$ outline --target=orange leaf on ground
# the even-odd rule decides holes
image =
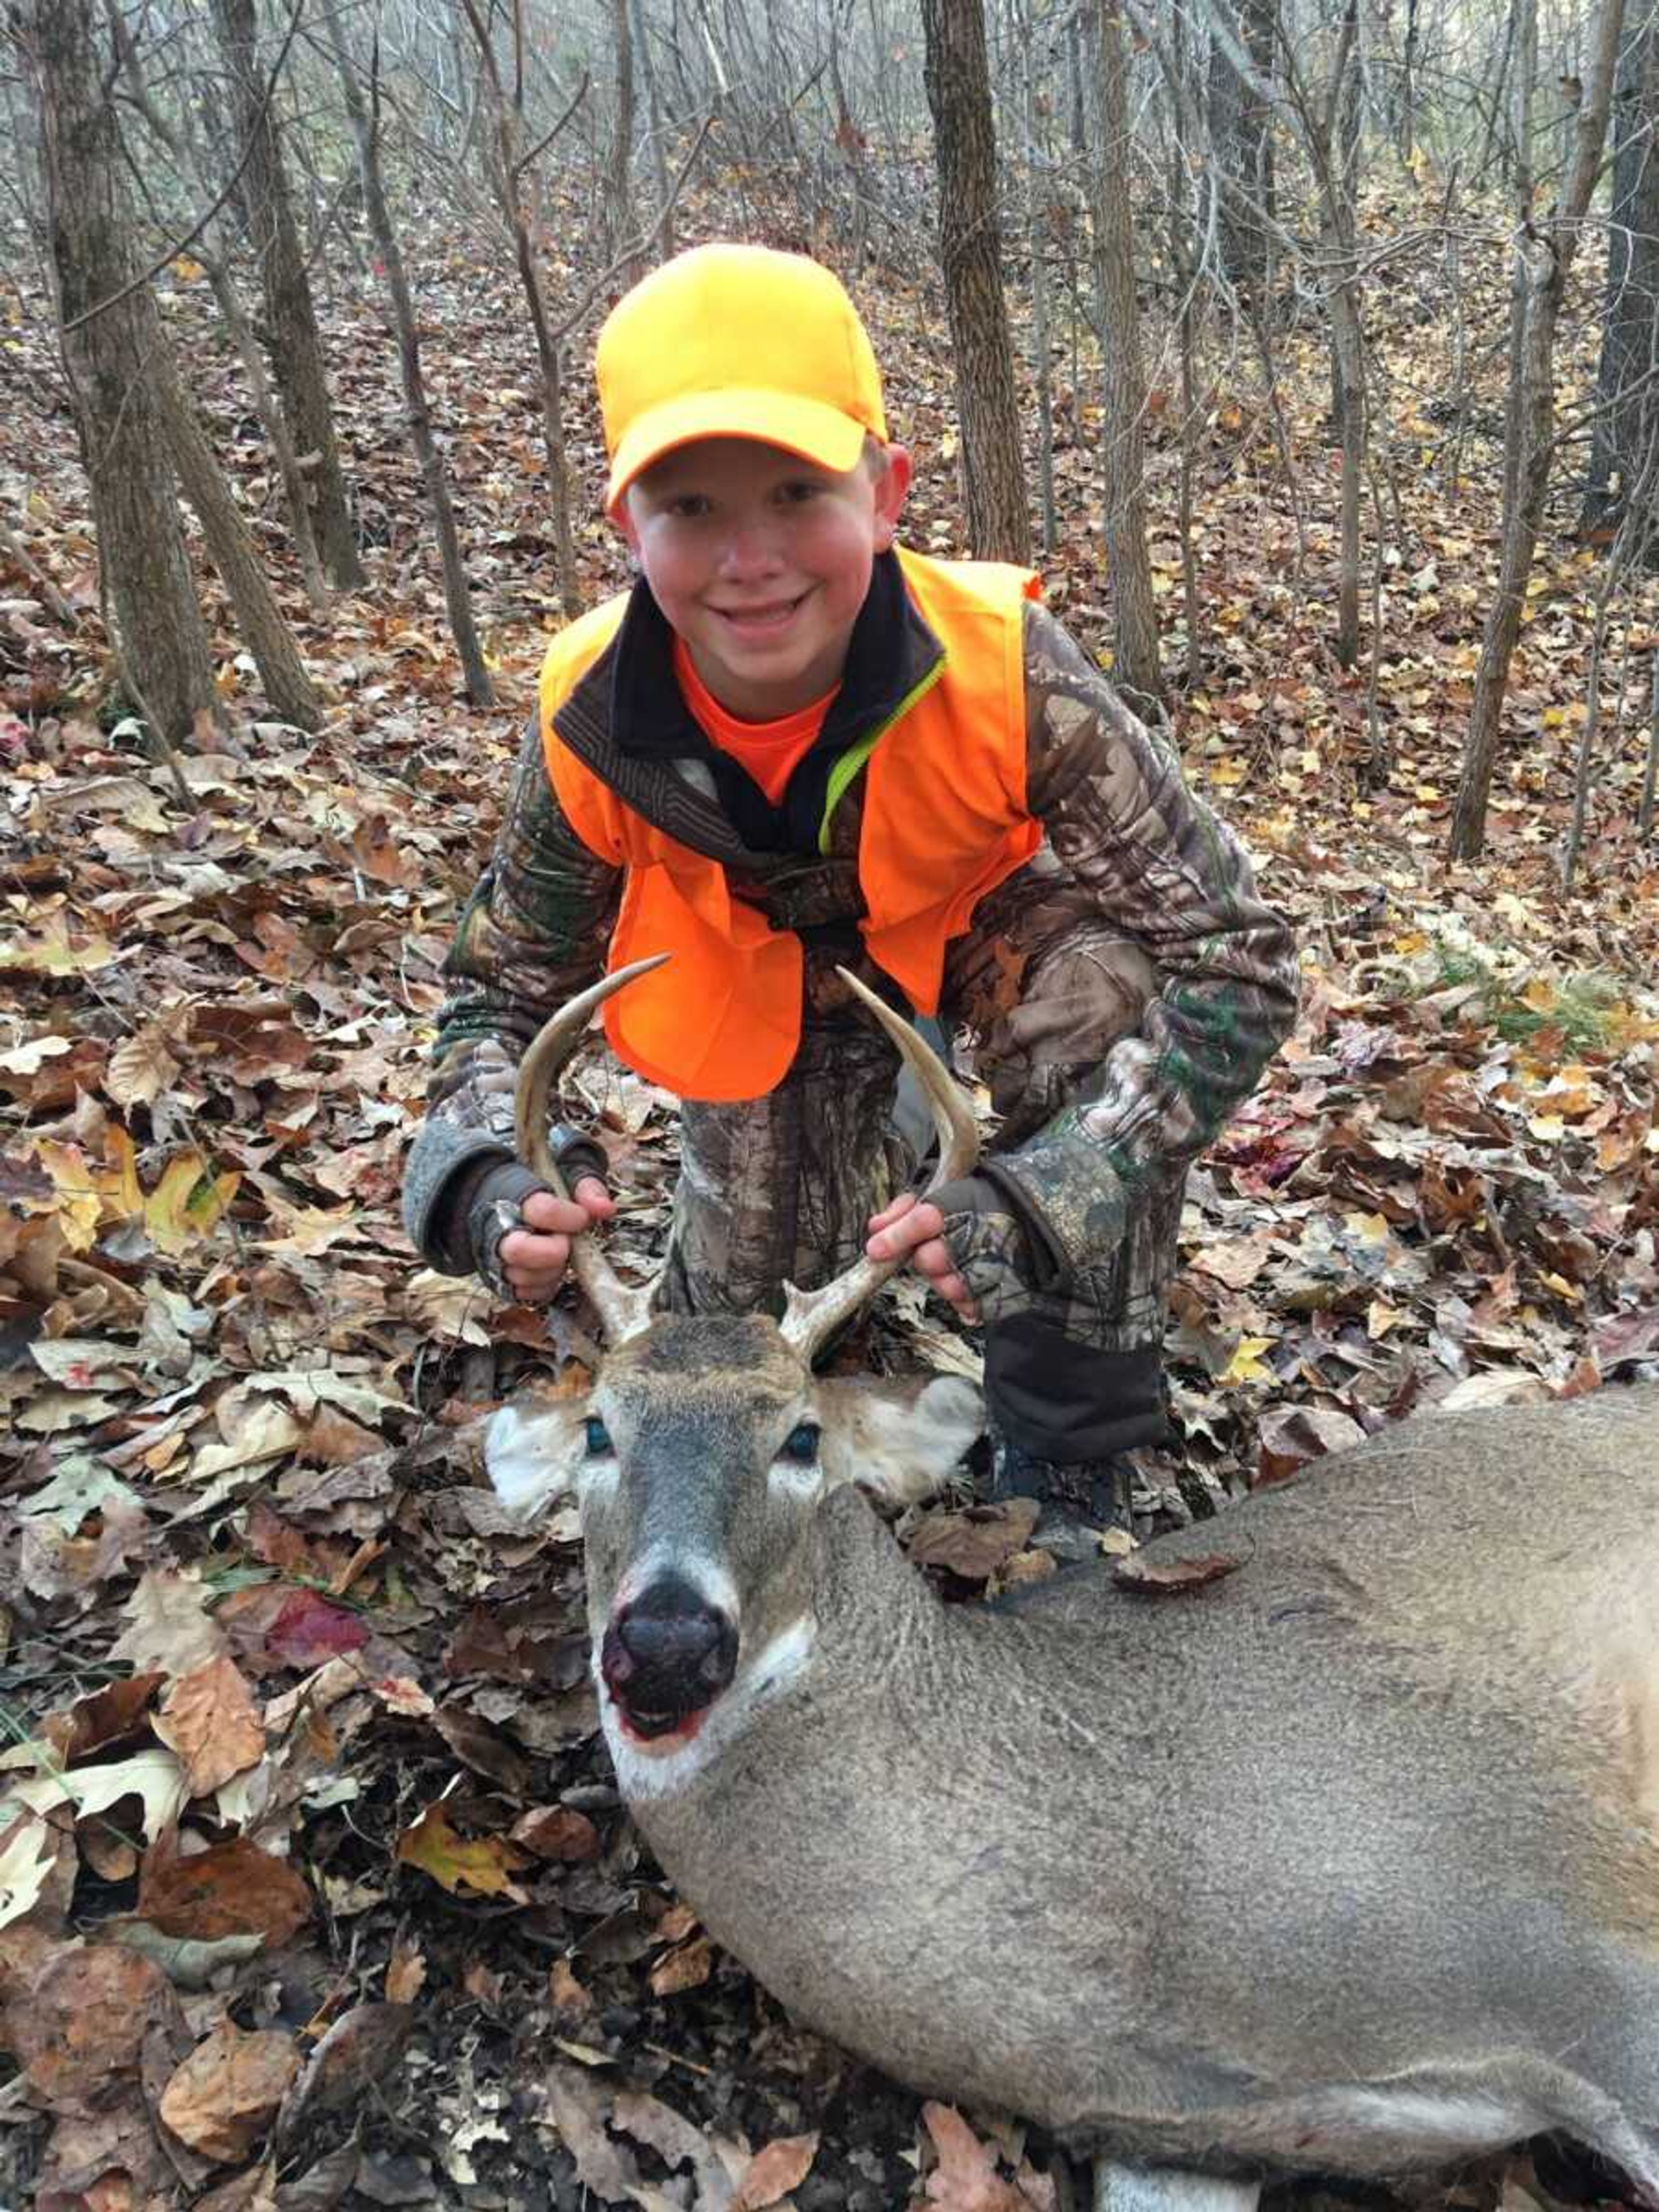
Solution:
[[[700,1986],[707,1981],[713,1969],[714,1948],[708,1938],[701,1938],[671,1950],[653,1966],[648,1978],[653,1993],[660,1996]]]
[[[285,1942],[311,1918],[312,1895],[295,1869],[245,1838],[238,1838],[185,1858],[155,1850],[149,1854],[140,1876],[138,1911],[166,1934],[208,1941],[230,1935],[258,1934],[272,1947]]]
[[[1018,2187],[996,2174],[994,2154],[977,2138],[971,2127],[953,2107],[930,2101],[923,2106],[922,2118],[933,2142],[939,2163],[926,2181],[926,2198],[945,2212],[1032,2212],[1032,2200]]]
[[[159,2101],[161,2116],[168,2128],[192,2149],[217,2162],[229,2163],[246,2156],[270,2125],[300,2066],[299,2056],[290,2035],[274,2030],[245,2033],[227,2019],[173,2072]]]
[[[511,1830],[512,1840],[543,1860],[576,1863],[594,1859],[599,1851],[599,1835],[592,1821],[584,1814],[569,1808],[535,1808],[524,1814]]]
[[[743,2172],[729,2212],[762,2212],[801,2183],[811,2167],[820,2141],[817,2131],[806,2135],[777,2139],[757,2152]]]
[[[191,1796],[206,1796],[264,1756],[265,1735],[248,1686],[232,1659],[222,1656],[191,1671],[173,1685],[154,1723],[155,1735],[185,1761]]]

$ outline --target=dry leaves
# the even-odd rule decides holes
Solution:
[[[185,2058],[167,2083],[158,2107],[163,2122],[191,2148],[216,2163],[230,2163],[245,2157],[270,2127],[301,2063],[291,2036],[277,2031],[245,2033],[227,2019]]]
[[[178,1679],[168,1691],[155,1725],[155,1734],[184,1760],[190,1796],[207,1796],[264,1755],[265,1734],[248,1686],[230,1657],[221,1656]]]

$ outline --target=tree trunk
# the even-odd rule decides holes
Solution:
[[[81,449],[89,479],[100,562],[137,703],[167,746],[191,744],[199,716],[219,717],[210,643],[188,564],[146,356],[152,307],[143,286],[134,287],[130,214],[120,184],[120,151],[104,62],[94,40],[89,0],[32,0],[18,25],[36,82],[46,201],[67,365],[72,383]]]
[[[1486,623],[1449,849],[1454,857],[1475,858],[1482,849],[1487,803],[1498,744],[1500,714],[1511,659],[1521,627],[1526,584],[1542,520],[1554,449],[1553,353],[1556,326],[1601,155],[1624,9],[1623,0],[1604,0],[1593,59],[1580,103],[1572,170],[1558,211],[1540,231],[1528,226],[1519,244],[1522,304],[1519,374],[1513,415],[1516,467],[1506,492],[1498,591]]]
[[[271,96],[258,62],[255,0],[213,0],[214,16],[231,82],[240,152],[246,157],[238,190],[260,277],[273,371],[293,441],[309,466],[314,536],[327,572],[341,588],[357,588],[364,580],[337,453],[321,342],[291,201]]]
[[[1275,0],[1243,0],[1237,17],[1212,26],[1209,80],[1210,129],[1218,195],[1218,243],[1223,268],[1234,284],[1258,298],[1267,285],[1269,263],[1267,221],[1274,213],[1275,183],[1271,104],[1261,88],[1272,76]]]
[[[337,19],[327,18],[327,27],[358,151],[367,218],[384,269],[398,339],[400,372],[410,440],[419,460],[440,551],[449,627],[460,659],[466,697],[474,707],[492,707],[495,696],[476,627],[446,471],[435,441],[421,361],[418,330],[399,245],[386,200],[379,156],[377,118],[365,100]]]
[[[612,147],[605,181],[605,216],[610,257],[618,256],[635,228],[631,186],[631,170],[636,106],[632,25],[628,0],[612,0],[611,12],[616,63],[616,114]],[[622,273],[623,282],[630,286],[644,270],[636,258]]]
[[[246,522],[230,490],[182,381],[151,301],[148,352],[161,423],[181,489],[201,525],[210,556],[222,577],[233,604],[239,633],[257,665],[266,696],[282,720],[309,732],[321,727],[322,708],[264,573]]]
[[[1010,329],[1001,276],[994,131],[982,0],[921,0],[926,43],[925,82],[933,122],[939,181],[940,246],[958,399],[969,548],[974,556],[1024,563],[1030,558],[1030,538]]]
[[[1598,386],[1599,410],[1594,425],[1583,521],[1585,531],[1615,526],[1644,469],[1647,451],[1659,426],[1651,383],[1659,363],[1659,8],[1651,7],[1622,53],[1613,105],[1613,154],[1607,290]]]
[[[1148,391],[1141,360],[1130,191],[1127,62],[1118,0],[1099,0],[1097,21],[1102,142],[1094,217],[1097,283],[1100,303],[1103,364],[1103,484],[1107,565],[1117,614],[1114,678],[1135,706],[1151,705],[1162,698],[1157,618],[1146,528],[1143,426]]]

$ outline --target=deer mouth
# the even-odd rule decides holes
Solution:
[[[599,1674],[623,1731],[632,1741],[660,1745],[672,1737],[688,1741],[696,1732],[725,1686],[729,1667],[724,1652],[705,1654],[700,1665],[645,1664],[628,1646],[624,1635],[613,1628],[605,1633],[601,1647]]]

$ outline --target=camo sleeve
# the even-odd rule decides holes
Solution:
[[[540,1025],[557,1006],[595,981],[601,973],[620,894],[621,872],[594,858],[566,821],[547,776],[538,730],[532,724],[521,752],[503,822],[490,860],[463,909],[444,970],[452,988],[441,1011],[428,1093],[428,1114],[410,1152],[404,1187],[404,1222],[416,1247],[440,1265],[463,1266],[445,1217],[458,1176],[512,1152],[514,1091],[519,1060]],[[584,1171],[574,1133],[554,1130],[555,1152],[572,1172]]]
[[[1089,658],[1047,611],[1034,605],[1026,616],[1028,798],[1047,835],[1035,861],[985,902],[957,969],[957,1003],[1004,1066],[992,1089],[1021,1140],[999,1156],[995,1180],[975,1178],[939,1195],[948,1214],[947,1239],[991,1320],[1024,1302],[1039,1249],[1066,1268],[1087,1268],[1124,1240],[1250,1092],[1293,1022],[1297,997],[1296,950],[1288,924],[1258,896],[1250,864],[1237,839],[1186,786],[1174,750],[1130,712]],[[1112,1033],[1096,1066],[1020,1045],[1020,1038]],[[1139,948],[1151,963],[1150,991],[1132,1028],[1123,1028],[1124,947]],[[1087,1005],[1090,975],[1113,1005]]]

